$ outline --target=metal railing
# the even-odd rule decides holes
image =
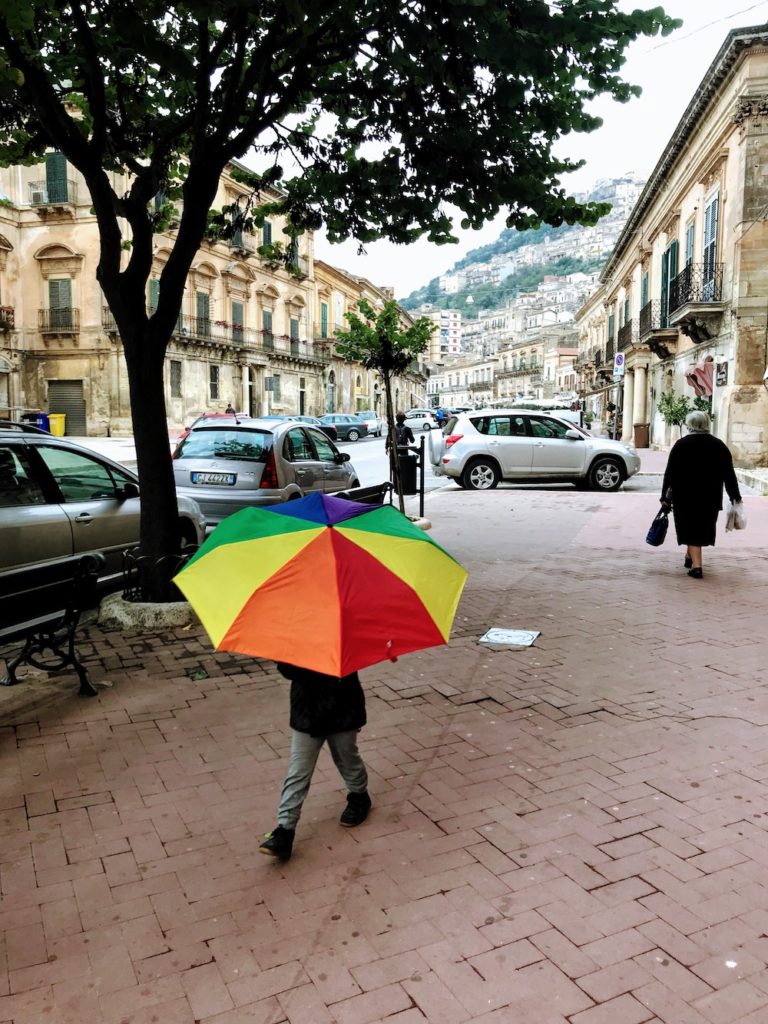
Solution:
[[[254,235],[244,232],[235,232],[231,239],[229,239],[228,244],[229,248],[235,251],[250,255],[256,253],[259,243]]]
[[[630,319],[619,329],[617,337],[618,351],[623,351],[632,343],[635,327],[633,319]]]
[[[117,333],[117,325],[111,310],[108,306],[103,306],[101,319],[102,327],[107,333]]]
[[[0,331],[14,329],[15,325],[15,308],[8,306],[0,306]]]
[[[604,356],[606,363],[613,362],[616,350],[613,337],[607,341]],[[621,328],[619,334],[619,339],[621,339]]]
[[[173,333],[174,337],[212,344],[230,344],[235,348],[281,355],[289,355],[317,362],[327,362],[330,358],[331,339],[322,339],[322,343],[304,339],[299,339],[265,330],[252,329],[240,324],[182,314],[178,319]]]
[[[639,316],[639,338],[641,341],[650,335],[653,331],[661,329],[662,325],[661,310],[661,304],[657,301],[649,301],[641,308]]]
[[[38,328],[43,333],[50,333],[69,334],[78,333],[80,329],[80,310],[72,307],[61,307],[63,308],[38,309]]]
[[[723,264],[706,261],[704,263],[688,264],[672,281],[669,288],[669,313],[671,314],[681,307],[689,303],[718,303],[722,301]]]
[[[29,182],[29,205],[34,207],[75,204],[77,200],[76,185],[74,180],[69,179],[56,184],[54,188],[49,188],[46,181]]]

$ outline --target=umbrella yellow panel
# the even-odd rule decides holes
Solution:
[[[325,526],[249,540],[236,541],[213,547],[186,566],[174,581],[193,606],[216,647],[255,590],[325,531]]]

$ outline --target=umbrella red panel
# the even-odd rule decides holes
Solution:
[[[311,667],[331,675],[343,675],[379,661],[446,642],[415,591],[363,549],[330,528],[262,584],[248,600],[219,645],[222,649],[249,654],[257,648],[259,656]]]

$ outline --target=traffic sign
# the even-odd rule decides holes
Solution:
[[[614,360],[613,375],[614,379],[620,378],[624,373],[625,366],[624,365],[624,353],[619,352],[615,354]]]

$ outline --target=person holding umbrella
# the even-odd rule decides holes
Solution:
[[[358,751],[357,734],[366,723],[365,699],[357,671],[342,677],[335,677],[289,664],[277,662],[278,672],[291,681],[290,700],[290,722],[292,737],[290,764],[283,784],[277,819],[277,826],[265,836],[259,847],[261,853],[286,861],[291,857],[295,831],[321,748],[327,743],[336,766],[347,787],[347,804],[340,817],[340,825],[353,828],[365,821],[373,804],[367,791],[368,779],[365,765]]]

